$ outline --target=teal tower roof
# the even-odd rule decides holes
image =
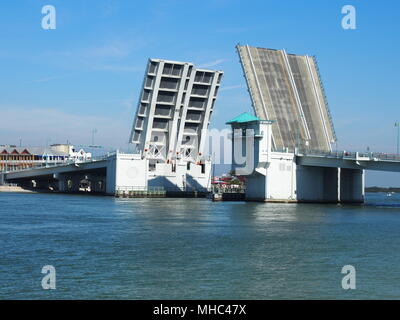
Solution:
[[[259,118],[246,112],[245,112],[227,122],[226,123],[226,124],[243,123],[257,121],[262,121]]]

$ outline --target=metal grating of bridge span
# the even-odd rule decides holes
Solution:
[[[135,144],[137,150],[146,155],[152,162],[169,161],[174,157],[191,162],[197,162],[202,156],[205,146],[207,130],[213,110],[222,78],[224,72],[197,68],[192,63],[154,59],[149,59],[144,79],[142,91],[131,133],[130,142]]]
[[[238,45],[237,49],[244,72],[255,113],[259,118],[269,120],[276,120],[277,125],[273,125],[272,134],[273,146],[275,150],[288,149],[292,150],[296,147],[325,151],[332,151],[331,143],[336,141],[333,125],[316,61],[314,57],[288,54],[283,50],[278,50]]]

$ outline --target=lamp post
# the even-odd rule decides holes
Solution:
[[[95,135],[98,131],[95,127],[92,131],[92,146],[94,146],[94,137]]]
[[[397,150],[396,148],[397,152],[397,155],[399,155],[399,148],[400,132],[400,125],[399,121],[396,121],[395,123],[395,127],[397,127]]]

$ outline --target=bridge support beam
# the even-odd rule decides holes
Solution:
[[[340,171],[338,168],[310,166],[302,166],[300,164],[297,168],[296,176],[297,186],[297,200],[300,202],[312,202],[333,203],[337,203],[339,200],[339,177]]]
[[[41,190],[49,190],[50,185],[50,181],[44,180],[35,180],[36,184],[35,188]]]
[[[82,180],[82,176],[77,175],[57,174],[56,173],[55,177],[58,181],[58,190],[61,192],[79,192],[79,187],[80,181]]]
[[[82,176],[78,176],[74,175],[69,177],[67,182],[68,186],[68,191],[71,192],[79,192],[80,181],[82,180]]]
[[[358,169],[348,169],[340,168],[340,203],[364,203],[364,170]]]
[[[54,178],[58,180],[58,191],[61,192],[67,192],[68,190],[68,185],[67,176],[62,174],[57,174],[59,173],[55,174],[54,173]]]
[[[90,174],[89,176],[88,174],[88,179],[90,182],[90,186],[91,192],[96,193],[105,193],[106,191],[106,176],[103,176],[94,174]]]
[[[246,177],[246,186],[245,197],[246,201],[266,201],[267,199],[267,192],[266,188],[267,182],[267,177],[264,175],[258,174],[254,174]]]

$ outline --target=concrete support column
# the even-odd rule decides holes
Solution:
[[[106,175],[106,179],[105,183],[106,187],[106,193],[109,194],[115,194],[116,190],[117,176],[117,165],[119,154],[118,156],[118,152],[114,157],[111,157],[107,159]],[[144,174],[144,176],[147,172],[147,170],[143,170]]]
[[[343,169],[343,167],[340,171],[340,202],[345,203],[364,203],[364,170],[356,169]]]
[[[303,166],[299,165],[297,168],[297,175],[296,179],[297,183],[297,200],[300,202],[318,202],[337,203],[339,200],[339,172],[338,168],[324,167]]]
[[[36,180],[36,187],[34,188],[41,190],[49,190],[50,182],[46,180]]]
[[[72,187],[70,183],[69,190],[71,192],[79,192],[79,185],[82,178],[81,176],[71,176],[69,180],[72,182]]]
[[[90,175],[88,175],[88,179],[90,182],[91,192],[100,193],[102,193],[106,192],[106,177],[104,176],[92,174]]]
[[[54,177],[55,178],[58,180],[58,188],[59,192],[67,192],[68,190],[68,183],[66,175],[59,174],[55,174]]]
[[[339,174],[340,170],[337,168],[323,168],[323,202],[327,202],[336,203],[339,201]]]
[[[259,174],[251,174],[253,175],[246,176],[246,183],[245,200],[248,201],[266,201],[267,199],[267,178],[265,175]]]
[[[81,180],[81,177],[76,175],[58,174],[54,175],[54,176],[58,181],[58,190],[61,192],[79,192],[79,184]]]

